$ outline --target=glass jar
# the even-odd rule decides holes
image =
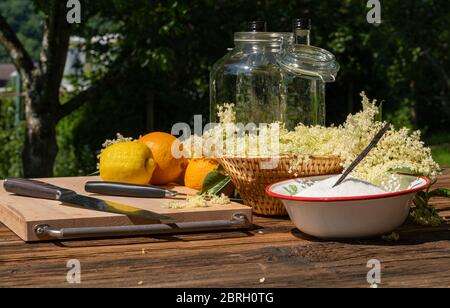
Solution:
[[[307,125],[325,125],[325,83],[334,81],[340,67],[331,53],[321,48],[293,43],[294,37],[293,33],[263,32],[237,32],[234,37],[235,47],[213,65],[210,75],[210,122],[217,122],[217,106],[226,103],[234,103],[236,113],[236,121],[244,124],[253,123],[271,123],[277,121],[284,122],[288,129],[293,129],[299,122]]]
[[[235,47],[214,64],[210,74],[210,122],[217,122],[217,106],[226,103],[234,103],[237,122],[246,123],[271,123],[275,121],[284,121],[286,113],[286,89],[283,70],[278,63],[278,59],[282,45],[291,45],[293,41],[293,33],[260,32],[237,32],[234,36]]]
[[[313,46],[297,44],[289,44],[283,48],[278,61],[284,72],[284,82],[287,89],[285,125],[289,129],[293,129],[298,123],[302,123],[306,125],[325,125],[325,86],[326,82],[334,82],[337,73],[339,69],[339,65],[336,61],[334,55],[324,49]]]

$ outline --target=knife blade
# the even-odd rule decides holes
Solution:
[[[75,191],[60,187],[41,181],[22,178],[6,178],[3,184],[6,191],[20,195],[30,197],[46,199],[57,200],[63,203],[78,206],[87,209],[111,213],[126,215],[132,217],[154,220],[164,223],[169,223],[174,222],[173,218],[169,216],[160,214],[150,211],[119,203],[95,198],[78,194]]]

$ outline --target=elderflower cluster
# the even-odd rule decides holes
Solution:
[[[213,158],[226,155],[229,156],[271,156],[279,154],[279,141],[280,131],[285,130],[283,123],[276,122],[263,125],[235,123],[236,119],[236,114],[234,108],[234,104],[228,104],[227,103],[218,107],[218,112],[219,122],[205,130],[202,136],[193,135],[182,142],[183,146],[183,150],[189,158],[208,157]]]
[[[430,148],[424,146],[424,142],[420,138],[420,131],[415,131],[411,133],[407,128],[396,129],[391,127],[385,134],[379,142],[361,162],[353,172],[354,176],[376,184],[380,184],[394,180],[390,172],[392,170],[404,169],[406,168],[416,173],[424,174],[434,180],[439,174],[439,166],[432,158]],[[349,115],[343,126],[338,129],[342,131],[340,139],[340,144],[336,144],[336,150],[333,154],[339,155],[344,162],[344,167],[347,167],[370,142],[374,136],[385,124],[385,123],[374,120],[379,111],[374,101],[371,103],[364,93],[361,93],[362,99],[363,110],[355,115]]]
[[[235,123],[236,121],[236,114],[234,110],[234,106],[236,106],[232,103],[225,103],[222,105],[218,106],[218,109],[217,114],[220,121],[220,123],[224,124],[231,123]]]
[[[362,91],[362,111],[355,114],[350,114],[342,125],[329,127],[317,126],[307,126],[300,124],[291,131],[287,130],[282,123],[272,123],[268,125],[266,130],[256,129],[252,132],[241,134],[232,132],[240,131],[235,122],[236,116],[233,104],[225,104],[219,107],[218,112],[220,123],[200,136],[193,136],[184,142],[184,147],[191,156],[211,156],[216,157],[222,154],[240,156],[265,156],[288,155],[292,157],[291,169],[294,173],[297,165],[312,155],[317,156],[339,156],[345,169],[352,162],[370,142],[375,135],[386,123],[375,120],[379,112],[375,99],[371,102]],[[397,178],[389,171],[407,168],[416,173],[423,174],[434,180],[439,174],[439,166],[432,158],[430,148],[426,147],[420,137],[420,131],[411,132],[406,128],[396,129],[391,126],[379,142],[360,163],[352,173],[357,178],[385,187],[389,190],[396,190],[399,184]]]
[[[179,201],[177,200],[169,202],[167,208],[174,209],[194,208],[209,207],[213,205],[226,205],[231,203],[231,200],[225,194],[217,195],[210,194],[204,193],[205,194],[200,194],[189,196],[187,196],[186,200]]]

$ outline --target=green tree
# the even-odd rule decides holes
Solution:
[[[51,0],[53,1],[34,1],[35,8],[42,14],[44,26],[39,60],[36,64],[33,59],[4,17],[0,14],[0,42],[8,52],[10,57],[20,74],[25,88],[25,116],[26,120],[25,139],[22,154],[24,173],[26,177],[49,176],[53,175],[53,165],[57,153],[56,126],[59,121],[79,107],[90,98],[101,92],[116,79],[127,66],[122,60],[117,61],[121,63],[110,69],[98,79],[87,89],[82,91],[64,103],[60,100],[60,89],[69,43],[69,39],[74,27],[66,21],[67,10],[65,1]],[[88,6],[89,1],[83,1],[86,8],[95,6]],[[84,16],[89,16],[90,12],[88,9]]]
[[[17,0],[13,1],[4,1],[0,2],[0,11],[11,27],[17,34],[24,47],[29,53],[32,59],[36,61],[39,57],[40,41],[42,34],[42,28],[41,24],[42,18],[31,5],[30,0]],[[10,61],[9,58],[8,53],[0,44],[0,63],[6,63]]]
[[[382,2],[382,24],[375,26],[366,22],[367,1],[341,0],[320,1],[306,0],[227,1],[221,0],[176,1],[122,0],[84,0],[82,4],[82,24],[70,28],[69,34],[86,38],[86,49],[93,67],[82,79],[91,85],[102,84],[101,80],[107,76],[103,86],[96,86],[86,92],[81,86],[78,92],[58,97],[58,104],[46,99],[43,109],[54,119],[44,125],[53,129],[60,149],[55,170],[58,175],[81,174],[94,171],[96,160],[96,152],[104,139],[114,137],[116,132],[136,137],[148,130],[169,130],[175,121],[191,122],[193,114],[202,114],[208,119],[208,83],[209,69],[233,44],[233,32],[243,30],[247,20],[262,19],[268,21],[269,31],[289,31],[291,18],[304,16],[312,18],[312,44],[329,50],[336,55],[341,68],[336,82],[327,85],[327,123],[341,123],[346,115],[359,107],[359,92],[364,89],[369,96],[384,100],[383,108],[385,116],[394,123],[422,129],[431,134],[450,130],[450,113],[448,77],[449,65],[449,38],[450,2],[445,0],[427,0],[412,2],[396,0]],[[0,4],[0,12],[7,20],[29,54],[35,67],[39,67],[40,48],[26,44],[25,38],[30,39],[45,31],[41,24],[48,23],[51,18],[47,9],[30,0],[7,0]],[[92,43],[90,38],[108,33],[120,34],[120,39],[116,45]],[[20,15],[2,9],[20,3],[34,9]],[[31,33],[23,27],[25,20],[38,20]],[[28,132],[34,119],[27,113]],[[54,36],[67,39],[67,34],[61,34]],[[46,173],[52,166],[49,159]],[[59,1],[45,1],[53,4]]]
[[[15,106],[14,100],[7,98],[9,99],[3,99],[0,103],[0,144],[3,146],[0,146],[0,177],[3,178],[9,176],[20,176],[23,174],[22,165],[20,161],[20,156],[16,154],[19,153],[22,147],[23,142],[24,122],[15,123]]]

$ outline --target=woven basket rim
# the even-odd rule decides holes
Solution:
[[[302,155],[300,155],[281,154],[283,155],[265,156],[261,156],[257,155],[253,156],[249,155],[242,156],[236,155],[224,155],[215,157],[215,159],[266,159],[270,159],[277,158],[281,159],[288,158],[293,158],[301,156]],[[311,159],[331,159],[329,160],[341,159],[338,155],[309,155],[308,157]]]

